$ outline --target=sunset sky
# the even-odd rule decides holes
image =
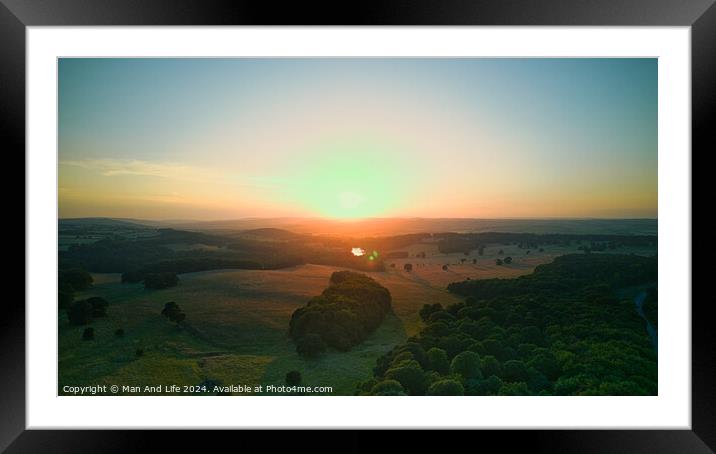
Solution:
[[[538,218],[551,217],[629,218],[657,216],[657,59],[339,59],[60,59],[59,66],[59,210],[61,218],[96,216],[154,219],[224,219],[295,216],[345,218],[380,217]]]

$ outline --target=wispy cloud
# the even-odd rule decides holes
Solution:
[[[164,178],[185,179],[194,180],[201,179],[207,176],[207,171],[196,167],[178,163],[164,162],[154,162],[137,160],[93,159],[77,160],[60,161],[60,165],[72,166],[95,171],[104,176],[110,177],[114,176],[129,175],[150,176]]]

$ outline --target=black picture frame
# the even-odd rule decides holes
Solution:
[[[713,0],[474,0],[333,2],[329,4],[303,2],[168,0],[0,0],[0,128],[3,132],[3,156],[20,160],[25,153],[25,35],[27,26],[153,25],[460,25],[639,26],[691,26],[692,102],[692,155],[705,155],[714,149],[714,128],[708,121],[716,111],[716,7]],[[503,451],[521,444],[536,452],[712,452],[716,447],[716,391],[713,385],[716,362],[712,322],[708,315],[711,298],[692,301],[692,430],[596,431],[520,431],[514,434],[501,431],[481,431],[480,446],[486,447],[498,440]],[[4,298],[0,325],[0,448],[12,452],[81,452],[131,451],[162,444],[164,432],[109,431],[25,431],[25,315],[24,298]],[[370,449],[366,433],[341,434],[343,451]],[[290,437],[274,437],[284,442],[301,443],[302,438],[293,433]],[[170,437],[184,443],[187,433],[174,431]],[[24,166],[24,159],[8,166]],[[417,438],[427,443],[430,437]]]

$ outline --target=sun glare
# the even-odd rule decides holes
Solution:
[[[344,192],[339,195],[339,200],[341,208],[346,209],[353,209],[358,207],[365,202],[365,198],[358,194],[354,192]]]
[[[358,247],[354,247],[351,251],[354,256],[364,256],[366,251],[363,249]]]
[[[300,162],[290,166],[290,175],[285,176],[290,192],[289,198],[309,212],[322,217],[347,220],[388,215],[405,200],[405,188],[410,186],[407,177],[405,153],[387,140],[373,140],[348,137],[309,146],[305,151],[297,154],[301,156]]]

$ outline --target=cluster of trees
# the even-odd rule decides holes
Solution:
[[[258,262],[252,261],[231,259],[215,257],[184,257],[182,258],[170,259],[148,264],[140,268],[127,271],[122,273],[122,282],[127,283],[136,283],[144,281],[146,277],[151,274],[168,273],[176,274],[203,271],[217,269],[248,269],[252,270],[263,269],[277,269],[298,264],[298,262],[289,262],[277,264],[275,268],[273,266],[267,267]]]
[[[582,245],[578,247],[579,250],[583,250],[585,253],[594,252],[603,252],[609,250],[615,250],[619,247],[619,243],[612,241],[600,242],[596,242],[592,241],[590,245]]]
[[[293,370],[286,373],[285,380],[286,385],[291,386],[296,386],[300,385],[302,381],[302,377],[300,372],[295,370]]]
[[[85,325],[91,323],[94,318],[105,317],[108,305],[108,302],[104,299],[100,297],[91,297],[89,298],[75,301],[70,304],[67,309],[67,313],[70,324],[75,325]]]
[[[103,298],[95,296],[79,300],[74,299],[76,292],[87,290],[93,284],[93,278],[87,271],[81,268],[74,268],[64,269],[60,268],[58,275],[58,309],[66,311],[69,323],[77,326],[88,325],[96,318],[107,317],[108,302]],[[82,333],[82,340],[93,340],[95,332],[93,327],[86,327]]]
[[[569,293],[584,286],[605,285],[613,289],[657,281],[657,258],[632,255],[609,254],[588,256],[577,254],[570,254],[558,257],[551,263],[537,266],[532,274],[513,279],[491,279],[456,282],[448,285],[448,290],[459,295],[483,299],[501,296],[512,296],[531,292],[535,294],[540,292]]]
[[[136,269],[147,263],[155,262],[174,255],[173,251],[162,244],[159,239],[152,238],[139,240],[120,238],[105,238],[93,243],[71,245],[67,251],[59,251],[59,257],[60,267],[79,267],[97,272],[116,273]]]
[[[419,313],[426,325],[419,334],[378,359],[373,378],[358,385],[357,394],[368,395],[655,395],[657,391],[657,371],[656,354],[631,300],[618,300],[615,289],[640,281],[646,283],[656,281],[656,258],[629,256],[576,254],[557,258],[554,263],[542,266],[531,275],[513,279],[471,280],[452,285],[451,291],[466,296],[465,301],[445,308],[438,304],[426,305]]]
[[[569,245],[573,242],[580,244],[584,242],[590,242],[590,248],[594,246],[598,250],[615,249],[621,246],[657,246],[657,237],[649,235],[616,235],[594,234],[544,234],[489,232],[482,233],[445,233],[433,235],[439,238],[438,247],[441,253],[450,253],[461,252],[466,253],[483,248],[485,244],[514,244],[523,249],[536,249],[541,245],[552,244]]]
[[[93,282],[93,278],[86,270],[79,268],[74,268],[70,269],[60,270],[58,274],[58,309],[65,309],[69,308],[73,301],[75,292],[85,290],[91,286]]]
[[[169,320],[178,324],[182,323],[186,318],[186,314],[182,311],[176,302],[167,302],[162,310],[161,315],[165,316]]]
[[[360,343],[381,324],[386,314],[392,312],[390,291],[371,278],[362,274],[349,271],[341,271],[331,274],[330,285],[318,296],[313,297],[305,306],[296,310],[291,317],[289,332],[296,344],[296,349],[299,354],[306,356],[314,356],[323,352],[329,347],[342,351],[346,351]]]

